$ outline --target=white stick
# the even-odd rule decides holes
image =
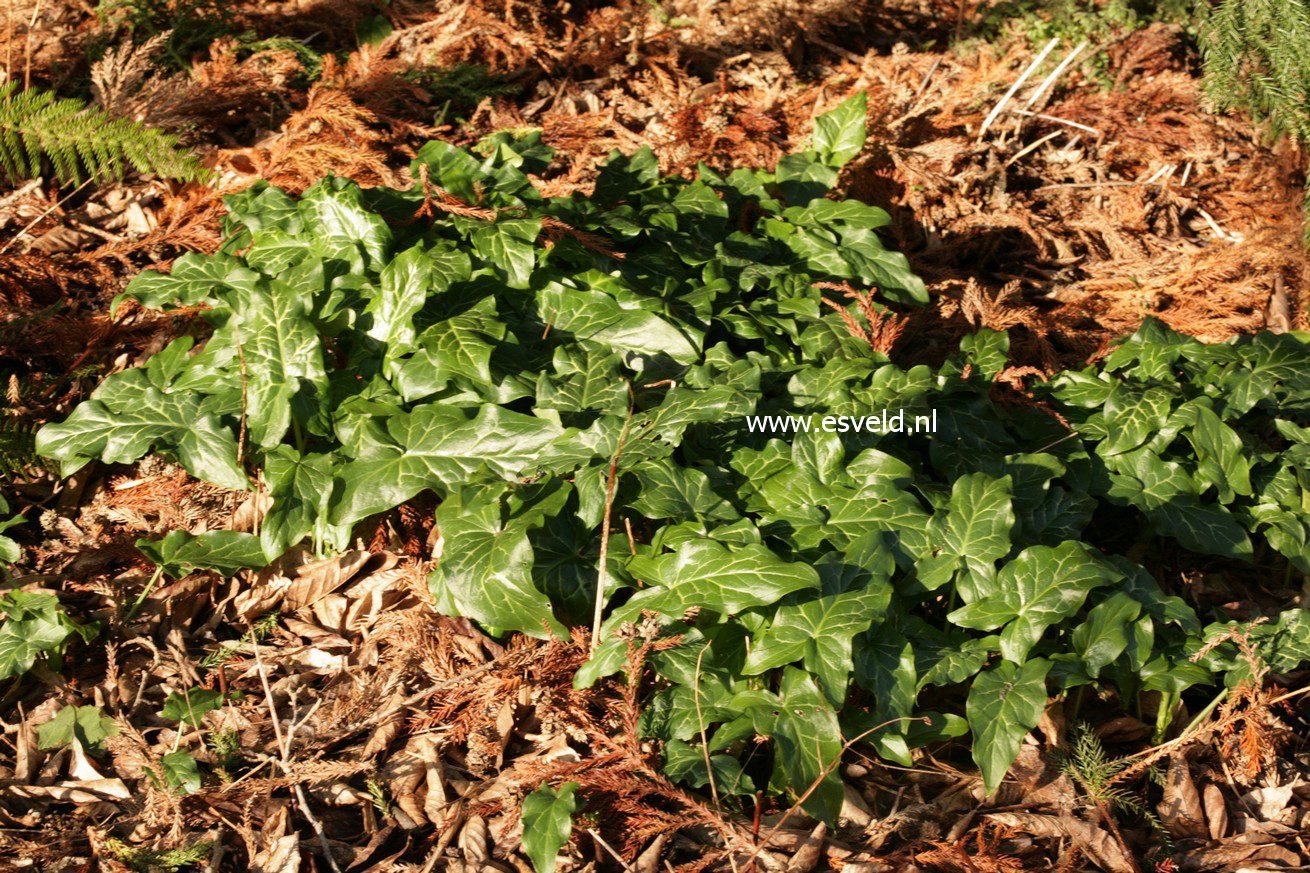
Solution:
[[[1059,38],[1052,38],[1039,55],[1013,84],[1001,99],[981,125],[978,135],[979,140],[997,117],[1011,98],[1059,42]]]
[[[1175,165],[1167,164],[1160,168],[1141,184],[1146,185],[1150,185],[1166,173],[1176,169]]]
[[[1208,212],[1203,209],[1198,209],[1198,212],[1207,223],[1218,239],[1223,240],[1228,240],[1232,239],[1218,224],[1212,216]]]
[[[1042,83],[1024,104],[1024,109],[1029,109],[1058,78],[1084,48],[1088,45],[1087,41],[1083,41],[1068,55],[1062,61]]]
[[[1061,130],[1056,130],[1043,137],[1027,146],[1006,161],[1002,168],[1010,166],[1027,154],[1035,150],[1051,139],[1063,133]]]
[[[1015,112],[1021,115],[1038,118],[1049,121],[1064,124],[1099,136],[1100,132],[1098,129],[1076,122],[1050,115],[1017,108]]]

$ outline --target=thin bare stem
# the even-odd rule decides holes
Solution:
[[[588,828],[588,832],[597,842],[602,847],[620,864],[627,873],[633,873],[632,867],[623,859],[621,855],[608,844],[599,834],[594,828]]]
[[[839,766],[843,755],[858,742],[873,733],[895,723],[905,721],[921,721],[928,723],[929,719],[921,717],[902,717],[893,719],[870,728],[845,743],[832,762],[826,765],[792,807],[787,810],[775,825],[754,848],[747,860],[748,865],[753,864],[758,855],[785,824],[793,813],[803,805],[829,774]],[[729,845],[716,861],[731,853],[734,847]]]
[[[1013,96],[1060,41],[1058,37],[1051,40],[1013,84],[985,119],[980,127],[977,137],[980,142],[987,130],[1000,114]]]
[[[635,395],[629,383],[630,406],[622,428],[617,447],[610,464],[602,526],[597,584],[590,647],[590,654],[593,658],[600,641],[605,589],[607,578],[608,545],[616,483],[618,463],[625,444],[629,428],[635,409]]]
[[[281,760],[277,763],[284,774],[290,776],[289,758],[290,754],[289,737],[283,735],[270,686],[260,653],[260,646],[253,627],[249,625],[258,673],[272,720],[275,735],[281,754]],[[342,873],[341,869],[334,857],[327,837],[322,825],[312,812],[302,786],[296,782],[293,786],[297,799],[298,807],[317,835],[323,855],[333,873]]]
[[[232,320],[235,333],[236,345],[240,365],[241,383],[241,400],[242,404],[237,447],[237,466],[243,465],[245,439],[247,430],[247,406],[248,382],[246,362],[244,355],[242,335],[236,318]]]
[[[0,254],[4,253],[37,224],[65,203],[93,181],[94,176],[86,180],[35,218],[26,225],[0,249]]]
[[[712,765],[708,744],[705,720],[703,714],[700,698],[700,680],[703,657],[713,643],[709,642],[698,653],[695,672],[693,679],[693,695],[697,717],[702,750],[714,808],[717,813],[722,816],[720,800]],[[729,861],[734,873],[738,870],[735,858],[729,854]]]

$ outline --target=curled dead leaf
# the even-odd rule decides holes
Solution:
[[[1158,812],[1162,823],[1172,836],[1178,838],[1202,836],[1206,831],[1206,817],[1202,807],[1201,798],[1190,775],[1190,767],[1184,755],[1176,753],[1171,756],[1165,782],[1163,799],[1158,806]]]
[[[1256,789],[1243,796],[1243,802],[1247,809],[1254,811],[1263,821],[1272,821],[1279,820],[1288,806],[1293,794],[1294,786],[1290,784],[1279,786],[1272,786]]]
[[[844,793],[843,802],[838,819],[844,821],[857,828],[863,829],[868,827],[873,821],[873,815],[867,803],[856,789],[848,783],[843,783]]]
[[[423,812],[423,805],[417,793],[419,787],[425,779],[426,771],[420,749],[423,740],[421,736],[411,737],[404,748],[390,758],[381,770],[381,775],[389,790],[395,805],[406,814],[416,828],[427,823],[427,819]]]
[[[1185,873],[1201,873],[1201,871],[1254,869],[1295,866],[1302,862],[1296,853],[1277,845],[1251,845],[1234,838],[1215,846],[1206,847],[1180,853],[1179,870]]]
[[[827,833],[827,825],[821,822],[813,829],[786,865],[786,873],[810,873],[817,864]]]
[[[636,873],[658,873],[662,856],[668,841],[668,834],[659,834],[651,843],[638,857],[635,864]]]
[[[277,607],[288,612],[311,606],[343,586],[374,558],[373,554],[363,551],[351,551],[335,557],[288,567],[285,560],[255,574],[250,585],[235,597],[233,607],[241,619],[248,621]]]
[[[1089,823],[1068,815],[1058,817],[1054,816],[1025,813],[990,813],[986,817],[1000,825],[1028,833],[1035,837],[1056,838],[1068,838],[1101,867],[1111,873],[1132,873],[1134,866],[1122,848],[1109,833]]]
[[[47,786],[25,785],[11,785],[6,788],[7,795],[21,799],[32,800],[49,800],[79,804],[100,802],[110,800],[126,800],[132,797],[132,793],[122,780],[116,778],[110,779],[102,779],[71,781]]]
[[[426,793],[423,810],[429,821],[440,828],[445,818],[449,799],[444,770],[441,758],[441,743],[431,735],[423,735],[417,749],[425,767]]]
[[[1228,833],[1229,823],[1227,809],[1221,789],[1215,783],[1208,783],[1202,793],[1203,804],[1208,832],[1211,839],[1218,840],[1222,839]]]
[[[476,869],[486,864],[489,859],[488,840],[489,836],[486,820],[480,815],[470,815],[467,820],[459,836],[459,846],[466,863],[471,865]]]
[[[250,873],[298,873],[301,866],[301,858],[298,835],[293,833],[272,840],[250,860]]]

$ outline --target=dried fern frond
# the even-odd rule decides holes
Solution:
[[[129,169],[187,181],[198,178],[205,172],[194,156],[178,148],[175,136],[122,119],[113,119],[100,109],[88,108],[79,100],[60,98],[40,89],[17,90],[14,82],[0,84],[0,167],[13,180],[39,175],[41,162],[48,158],[60,183],[80,182],[89,178],[119,178]]]
[[[130,115],[132,97],[151,70],[153,59],[164,46],[172,34],[172,30],[165,30],[139,45],[128,42],[107,51],[102,59],[92,64],[90,73],[92,94],[103,110],[113,117],[125,117]]]

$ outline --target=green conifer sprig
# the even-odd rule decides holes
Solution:
[[[1303,143],[1310,142],[1310,5],[1302,0],[1222,0],[1204,16],[1201,33],[1207,93],[1219,109],[1242,108],[1269,125],[1272,134],[1289,136]]]
[[[1200,33],[1207,94],[1218,109],[1245,109],[1258,121],[1263,122],[1272,136],[1286,136],[1304,145],[1310,144],[1310,4],[1303,0],[1222,0],[1208,10],[1203,3]],[[1304,243],[1310,247],[1310,180],[1308,176],[1305,202]]]
[[[199,179],[205,172],[194,155],[179,147],[175,136],[125,119],[115,119],[77,99],[60,98],[40,89],[18,90],[15,82],[0,84],[0,169],[11,181],[40,175],[42,161],[48,159],[60,184],[79,182],[89,179],[119,179],[129,169],[181,180]]]

